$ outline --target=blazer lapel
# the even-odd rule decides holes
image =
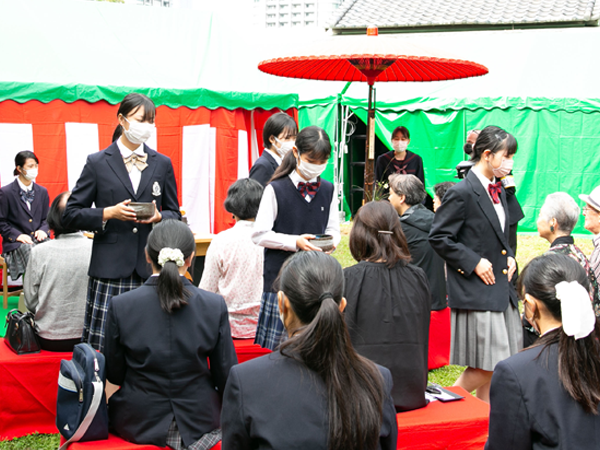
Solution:
[[[115,142],[111,146],[104,150],[108,155],[107,162],[118,178],[125,187],[132,197],[135,198],[135,193],[130,179],[121,154]]]
[[[144,149],[148,156],[147,161],[148,166],[141,172],[141,178],[136,197],[142,194],[148,184],[152,180],[156,166],[156,157],[157,155],[155,151],[149,151],[149,149],[144,143]]]
[[[504,246],[508,248],[507,238],[501,227],[496,211],[483,186],[475,174],[469,172],[467,178],[478,198],[478,202],[486,217],[490,223],[494,231]],[[506,205],[506,201],[504,192],[501,193],[502,204],[505,211],[505,230],[507,230],[507,224],[506,220],[508,216]]]
[[[33,208],[35,201],[35,197],[33,203],[32,201],[31,210],[28,207],[22,199],[21,200],[20,191],[21,189],[16,179],[13,183],[13,189],[15,197],[17,200],[17,202],[26,213],[31,217],[33,217]],[[34,187],[35,189],[35,185],[34,183]]]

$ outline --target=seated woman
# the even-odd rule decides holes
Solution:
[[[14,182],[6,185],[0,189],[0,234],[3,240],[2,245],[2,255],[6,261],[11,278],[16,281],[25,271],[31,250],[35,245],[48,239],[49,228],[46,219],[49,207],[49,199],[47,189],[33,182],[37,178],[39,160],[32,151],[21,151],[15,156]]]
[[[227,211],[232,214],[236,223],[233,228],[221,232],[212,240],[206,255],[204,269],[199,287],[223,296],[228,307],[232,336],[239,339],[255,338],[263,287],[263,265],[264,249],[254,244],[251,239],[255,218],[262,198],[263,188],[259,182],[246,178],[237,181],[229,187],[224,206]]]
[[[397,411],[408,411],[426,406],[425,392],[428,372],[428,342],[431,305],[431,296],[426,274],[421,268],[409,264],[411,258],[398,216],[391,204],[385,201],[367,203],[358,210],[350,235],[349,248],[358,264],[343,270],[346,284],[344,293],[348,303],[344,313],[353,346],[359,354],[390,369],[393,380],[392,396]]]
[[[210,448],[220,440],[220,409],[221,399],[230,369],[237,361],[230,330],[226,304],[221,296],[197,289],[184,276],[194,255],[195,247],[194,236],[186,224],[172,219],[157,224],[149,235],[146,248],[147,260],[152,266],[152,276],[139,288],[112,298],[108,310],[105,353],[107,380],[122,387],[109,399],[109,417],[111,429],[124,439],[139,444],[150,444],[162,447],[166,445],[176,450],[186,448]]]
[[[279,308],[289,339],[273,353],[233,367],[225,391],[222,416],[223,437],[222,450],[273,449],[349,450],[369,449],[396,449],[397,423],[390,392],[392,380],[389,371],[358,355],[350,343],[342,314],[346,302],[343,297],[344,279],[341,267],[333,257],[320,252],[299,252],[287,260],[280,272],[278,298]]]
[[[71,352],[76,344],[81,343],[86,302],[88,277],[87,273],[92,252],[92,240],[87,238],[79,231],[66,228],[62,225],[61,220],[70,192],[63,192],[54,199],[49,211],[47,221],[54,234],[55,239],[41,246],[37,246],[32,249],[24,279],[24,298],[26,307],[35,314],[36,330],[43,350],[62,352]]]
[[[531,261],[525,268],[519,280],[519,289],[524,298],[524,314],[542,336],[535,345],[497,364],[492,380],[489,437],[485,448],[489,450],[500,449],[523,450],[540,449],[597,449],[600,426],[600,330],[588,296],[589,280],[584,270],[574,259],[558,254],[546,254]]]
[[[590,280],[590,286],[589,291],[591,300],[597,315],[600,314],[600,290],[594,273],[585,255],[575,244],[571,233],[579,219],[580,209],[573,198],[565,192],[557,192],[547,196],[540,210],[537,226],[540,237],[546,239],[551,245],[547,253],[557,253],[564,254],[576,260],[584,269]],[[523,317],[524,330],[524,347],[529,346],[537,339],[537,335],[530,324],[525,323],[527,318]]]

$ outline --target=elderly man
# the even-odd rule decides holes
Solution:
[[[429,281],[432,297],[432,310],[441,310],[447,307],[446,296],[446,285],[444,263],[443,259],[431,248],[428,238],[433,220],[434,214],[423,206],[422,202],[426,195],[423,183],[414,175],[393,174],[389,179],[390,193],[389,200],[400,216],[401,226],[406,237],[412,260],[411,262],[424,270]]]
[[[600,185],[594,189],[590,195],[579,194],[579,198],[587,204],[583,210],[585,218],[584,228],[591,232],[595,235],[593,239],[594,249],[589,259],[591,267],[595,273],[596,279],[600,279]]]

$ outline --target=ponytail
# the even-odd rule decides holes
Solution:
[[[305,154],[313,160],[322,161],[326,161],[330,158],[332,149],[329,137],[326,132],[322,128],[315,126],[310,126],[303,129],[297,136],[295,142],[295,147],[299,156]],[[283,159],[281,164],[276,170],[269,182],[284,178],[293,172],[296,168],[297,162],[293,151],[289,151]]]
[[[333,257],[319,252],[300,252],[288,260],[282,269],[280,285],[297,317],[304,325],[280,347],[282,355],[300,361],[319,376],[324,382],[327,394],[329,418],[328,450],[357,450],[377,448],[382,421],[382,413],[384,398],[384,388],[382,376],[374,363],[358,355],[352,346],[349,334],[339,304],[342,299],[344,280],[341,266]]]
[[[297,163],[296,159],[294,155],[293,151],[289,151],[285,156],[282,161],[280,165],[275,171],[269,182],[271,182],[279,179],[284,178],[290,174],[296,169]]]
[[[166,220],[156,225],[149,236],[146,250],[155,268],[161,270],[157,280],[156,289],[162,309],[169,313],[186,305],[186,298],[190,295],[185,289],[179,271],[179,267],[183,266],[185,261],[192,255],[195,249],[195,242],[192,232],[186,224],[175,220]]]
[[[115,129],[112,136],[112,141],[113,143],[120,138],[123,132],[123,126],[122,128],[121,124],[118,124]]]

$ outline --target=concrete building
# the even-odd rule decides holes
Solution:
[[[341,0],[254,0],[253,11],[253,23],[255,26],[268,28],[288,28],[315,27],[323,28],[326,27],[334,12],[342,2]]]

